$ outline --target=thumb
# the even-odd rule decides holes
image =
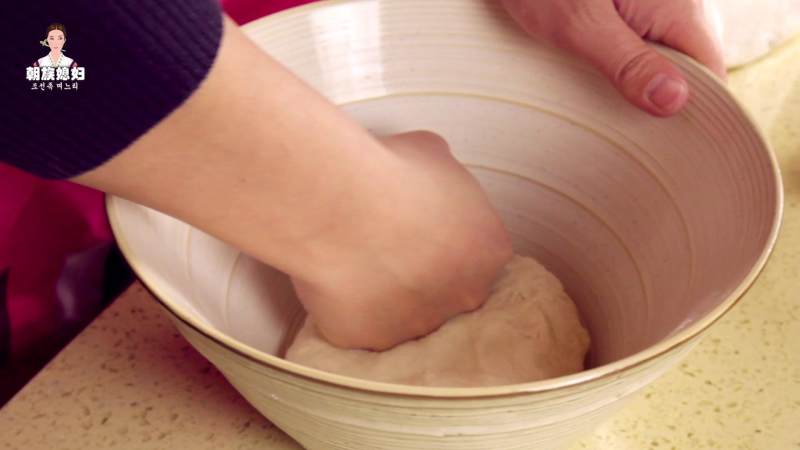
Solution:
[[[586,23],[573,23],[557,34],[556,45],[582,56],[607,76],[621,93],[632,103],[654,115],[661,116],[669,116],[679,111],[685,104],[689,96],[688,84],[680,71],[668,60],[649,45],[624,22],[615,9],[612,2],[592,2],[593,7],[600,9],[592,14],[582,14],[571,20]]]

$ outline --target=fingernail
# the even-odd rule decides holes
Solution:
[[[688,92],[688,87],[684,81],[669,76],[664,74],[657,74],[650,82],[647,87],[645,95],[650,102],[659,109],[666,113],[671,113],[676,111],[684,102]]]

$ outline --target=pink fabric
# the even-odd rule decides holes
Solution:
[[[269,14],[293,7],[312,2],[311,0],[222,0],[221,3],[226,13],[235,21],[239,24],[243,24],[259,18]]]
[[[100,244],[111,242],[113,238],[106,219],[102,193],[64,181],[43,180],[4,164],[0,164],[0,272],[7,273],[6,301],[11,329],[11,355],[24,354],[45,339],[59,325],[61,308],[57,305],[56,284],[67,259],[72,254]]]

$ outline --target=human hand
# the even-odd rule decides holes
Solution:
[[[167,213],[220,239],[291,276],[301,300],[325,337],[338,346],[380,350],[433,331],[450,317],[482,305],[500,269],[512,254],[507,234],[476,180],[451,156],[446,143],[431,133],[416,133],[386,138],[381,142],[260,49],[227,19],[219,53],[203,84],[180,107],[111,160],[73,180]]]
[[[477,182],[451,154],[445,141],[430,132],[414,132],[381,139],[389,149],[387,162],[377,166],[374,173],[364,175],[365,183],[349,201],[358,206],[346,222],[329,227],[312,244],[320,258],[303,278],[293,278],[298,295],[323,336],[339,347],[383,350],[405,341],[428,334],[457,314],[478,308],[486,299],[499,272],[513,254],[506,231]]]
[[[689,96],[688,84],[682,74],[669,60],[647,45],[645,41],[658,42],[683,52],[705,65],[724,80],[725,74],[721,45],[707,20],[702,0],[502,0],[514,19],[531,35],[583,57],[605,74],[630,102],[657,116],[667,116],[675,113],[683,107]]]

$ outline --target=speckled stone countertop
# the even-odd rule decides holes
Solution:
[[[729,84],[758,121],[773,144],[782,168],[786,190],[785,223],[774,254],[759,280],[735,309],[716,325],[687,360],[643,392],[628,407],[573,448],[578,449],[642,450],[647,449],[743,449],[766,450],[800,449],[800,39],[796,39],[767,58],[732,74]],[[261,416],[239,396],[221,375],[179,336],[157,304],[138,283],[112,305],[0,411],[0,449],[196,449],[236,449],[297,450],[301,447]]]

